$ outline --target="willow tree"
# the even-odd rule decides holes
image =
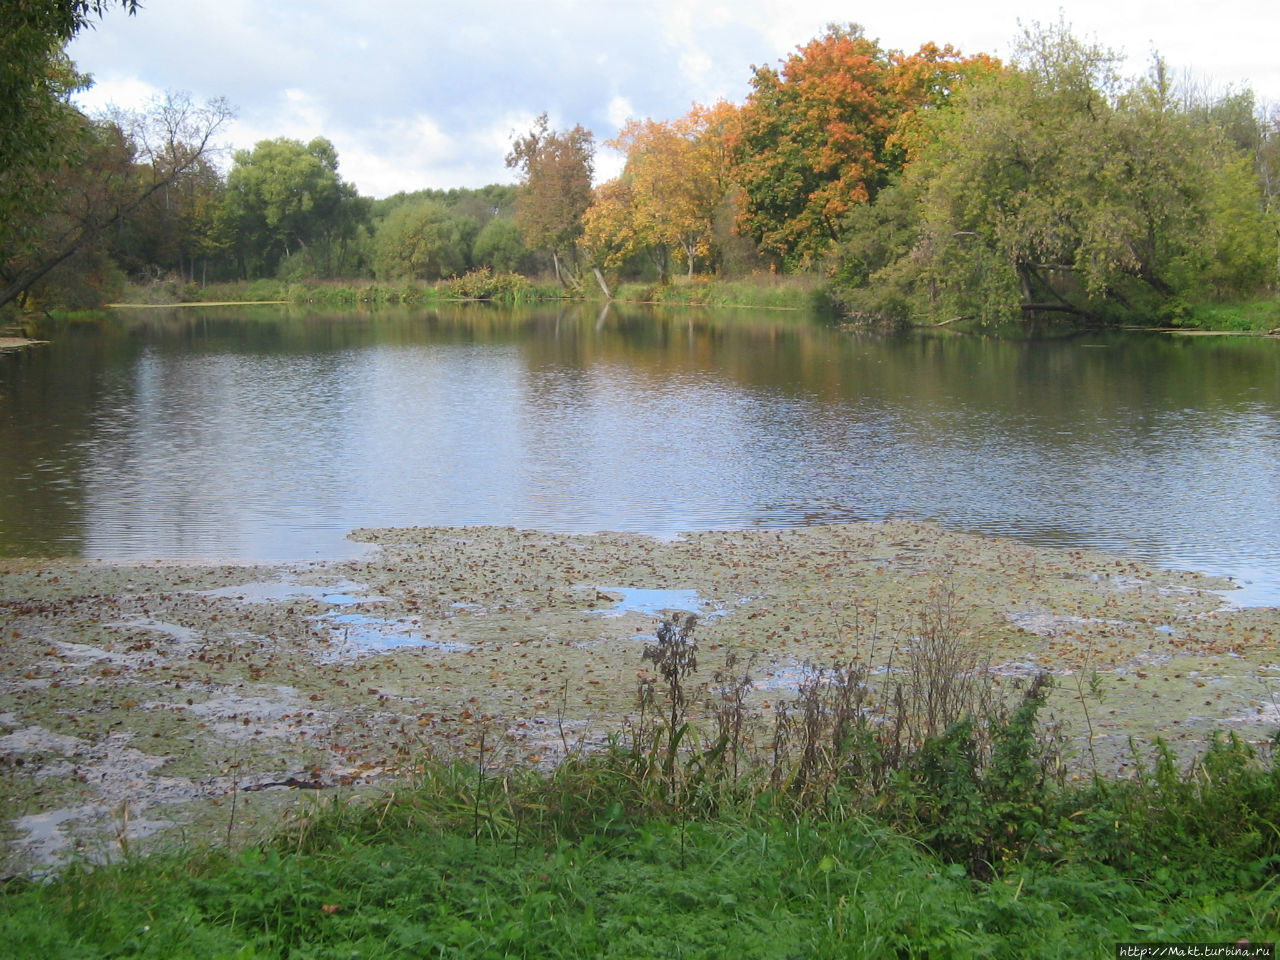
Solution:
[[[395,208],[378,227],[375,245],[375,270],[378,277],[386,280],[409,278],[433,281],[461,274],[467,267],[471,243],[478,230],[474,220],[454,216],[440,203],[429,200],[410,202]]]
[[[931,122],[929,145],[906,174],[911,191],[920,197],[921,234],[909,255],[916,284],[917,309],[944,318],[971,316],[994,320],[1044,313],[1095,316],[1126,309],[1158,310],[1181,299],[1247,288],[1258,283],[1267,268],[1265,212],[1247,157],[1220,126],[1205,123],[1178,105],[1159,62],[1148,79],[1122,81],[1119,57],[1102,47],[1076,39],[1062,23],[1025,32],[1011,69],[965,86],[956,109],[938,112]]]
[[[521,171],[521,188],[516,201],[516,223],[529,247],[550,251],[557,278],[564,286],[580,287],[574,268],[576,244],[582,233],[584,216],[591,202],[594,147],[593,134],[579,125],[565,132],[550,129],[548,117],[544,112],[536,121],[529,133],[516,139],[506,161],[507,167]]]

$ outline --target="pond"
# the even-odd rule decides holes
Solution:
[[[1166,565],[1234,576],[1246,585],[1233,600],[1280,604],[1280,341],[1117,332],[1007,339],[942,333],[887,336],[842,332],[802,315],[760,311],[669,311],[575,305],[515,312],[479,307],[328,314],[283,307],[122,310],[102,320],[48,326],[46,346],[0,355],[0,554],[256,561],[334,560],[361,549],[344,538],[353,527],[488,524],[576,531],[619,530],[670,536],[686,530],[797,525],[853,519],[912,518],[1041,544],[1094,547]]]

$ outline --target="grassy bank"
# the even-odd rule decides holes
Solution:
[[[1175,326],[1208,331],[1225,331],[1267,333],[1280,330],[1280,298],[1273,297],[1248,301],[1200,304],[1192,308],[1186,317],[1179,320]]]
[[[560,299],[564,294],[559,286],[530,280],[515,274],[494,274],[486,270],[478,270],[461,277],[432,284],[413,280],[383,282],[361,279],[305,282],[289,282],[267,279],[245,282],[179,285],[174,283],[129,287],[121,298],[124,303],[139,305],[189,303],[242,303],[283,302],[331,307],[364,307],[429,304],[453,300],[489,300],[509,304],[517,304]]]
[[[698,276],[690,280],[683,277],[673,278],[669,283],[622,283],[613,291],[616,299],[626,302],[655,303],[674,305],[727,307],[754,307],[797,310],[830,310],[825,286],[818,277],[809,275],[789,276],[770,274],[758,274],[751,277],[737,280],[722,280]]]
[[[398,304],[415,305],[454,300],[482,300],[511,305],[572,299],[604,300],[604,294],[592,280],[579,291],[569,290],[552,280],[535,280],[511,273],[495,273],[481,268],[457,278],[431,283],[410,280],[383,282],[358,279],[291,283],[267,279],[250,282],[179,285],[175,283],[128,287],[120,300],[128,304],[279,302],[337,307],[363,307]],[[824,287],[816,277],[763,275],[732,281],[700,277],[690,280],[680,277],[663,284],[623,283],[611,292],[618,301],[693,306],[738,307],[803,310],[830,310]]]
[[[1110,957],[1120,941],[1268,941],[1280,934],[1276,823],[1280,810],[1277,771],[1235,743],[1221,742],[1189,772],[1154,769],[1134,780],[1060,790],[1032,772],[1040,755],[1015,721],[1004,728],[1006,748],[984,762],[955,731],[927,742],[872,799],[861,788],[862,752],[836,745],[805,780],[803,745],[790,752],[782,782],[762,770],[731,771],[718,739],[671,754],[624,735],[602,756],[570,758],[547,774],[427,761],[413,783],[378,798],[325,794],[274,840],[238,849],[223,846],[129,859],[103,869],[73,869],[54,883],[8,883],[0,900],[0,935],[14,958],[447,956],[452,957]],[[972,862],[938,837],[942,827],[975,848],[1007,851],[994,862]],[[654,743],[670,743],[672,730],[659,722]]]

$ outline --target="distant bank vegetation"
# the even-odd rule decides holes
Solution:
[[[365,198],[338,174],[338,155],[330,140],[269,139],[236,153],[225,175],[210,162],[210,151],[232,108],[172,95],[146,115],[87,118],[68,99],[83,82],[60,48],[102,3],[86,5],[77,24],[44,24],[24,7],[4,13],[6,70],[0,96],[13,109],[2,133],[12,162],[0,174],[0,309],[82,308],[117,299],[296,299],[345,305],[462,297],[514,302],[561,297],[806,307],[816,298],[851,317],[879,323],[994,324],[1031,318],[1266,329],[1280,326],[1280,107],[1259,104],[1249,90],[1212,91],[1173,77],[1158,56],[1142,76],[1128,76],[1116,53],[1076,38],[1064,22],[1025,30],[1009,63],[928,42],[912,53],[885,49],[856,25],[833,26],[775,67],[753,67],[750,93],[742,104],[697,105],[679,119],[630,121],[605,146],[626,156],[620,177],[594,183],[596,141],[586,129],[553,130],[545,115],[513,142],[506,160],[519,183]]]

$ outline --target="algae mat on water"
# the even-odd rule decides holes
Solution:
[[[730,650],[751,667],[751,704],[764,721],[793,698],[808,664],[861,661],[875,684],[894,683],[923,624],[944,609],[954,640],[972,645],[1006,691],[1043,669],[1059,679],[1044,720],[1059,724],[1076,756],[1122,771],[1133,749],[1159,735],[1192,752],[1217,730],[1264,742],[1280,724],[1271,680],[1280,674],[1280,610],[1231,608],[1228,582],[1083,551],[1049,550],[902,521],[692,534],[668,541],[621,533],[575,536],[501,528],[363,530],[352,535],[379,548],[357,561],[267,567],[0,560],[0,770],[3,774],[5,873],[19,872],[68,855],[107,856],[154,836],[238,841],[275,827],[317,791],[380,788],[407,774],[428,754],[476,759],[482,746],[493,764],[548,764],[568,750],[598,746],[633,713],[644,648],[666,612],[698,612],[700,679],[709,682]]]

